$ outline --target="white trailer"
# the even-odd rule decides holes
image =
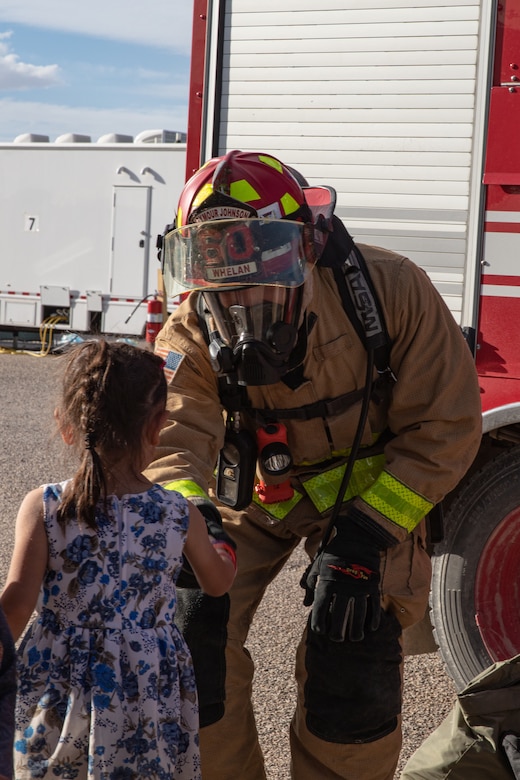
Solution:
[[[54,143],[39,135],[20,136],[12,143],[0,144],[0,328],[13,331],[29,331],[52,321],[57,330],[142,336],[146,325],[147,299],[158,290],[158,264],[155,248],[156,236],[173,217],[178,197],[185,180],[186,143],[184,135],[167,131],[147,131],[135,137],[109,134],[92,143],[89,137],[76,134],[62,135]]]

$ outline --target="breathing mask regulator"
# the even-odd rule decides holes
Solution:
[[[308,187],[298,174],[270,155],[232,151],[223,157],[210,160],[186,184],[180,198],[175,225],[168,227],[161,241],[160,254],[166,291],[170,295],[198,289],[204,301],[211,363],[218,376],[225,379],[228,388],[259,386],[277,383],[304,356],[297,353],[298,337],[303,318],[302,308],[304,285],[325,246],[335,203],[335,191],[327,187]],[[267,488],[257,494],[264,501],[286,500],[272,497],[273,493],[286,494],[273,488],[285,483],[292,464],[284,427],[278,424],[268,425],[258,431],[258,442],[243,428],[240,413],[248,404],[240,406],[225,405],[228,412],[226,443],[220,455],[217,484],[220,501],[241,509],[250,503],[255,475],[256,454],[259,450],[259,483]]]
[[[203,294],[214,328],[210,333],[209,353],[216,374],[234,376],[238,384],[245,386],[257,386],[277,383],[286,371],[298,338],[298,321],[301,309],[301,288],[290,289],[274,286],[264,287],[253,286],[224,292],[208,292]]]

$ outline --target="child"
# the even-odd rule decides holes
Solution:
[[[80,452],[81,461],[75,476],[64,483],[45,485],[27,494],[17,515],[14,553],[0,602],[15,640],[21,635],[40,597],[39,616],[27,632],[21,645],[16,720],[14,778],[94,778],[101,780],[149,778],[200,778],[197,700],[192,662],[186,645],[175,624],[176,582],[184,552],[202,589],[211,596],[221,596],[231,587],[235,572],[234,550],[224,533],[218,541],[209,535],[201,513],[178,494],[151,483],[141,474],[153,456],[166,415],[166,383],[161,359],[150,352],[121,343],[87,341],[67,353],[61,403],[55,414],[63,441]]]

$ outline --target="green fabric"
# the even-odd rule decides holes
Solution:
[[[451,713],[412,756],[404,768],[400,780],[495,780],[512,780],[515,776],[501,745],[502,736],[507,732],[520,733],[520,654],[508,660],[493,664],[470,682],[458,695]]]

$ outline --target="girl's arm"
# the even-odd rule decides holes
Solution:
[[[202,590],[209,595],[215,597],[225,594],[232,585],[236,571],[236,562],[233,548],[218,542],[212,543],[203,516],[197,508],[190,504],[189,526],[186,538],[184,552],[194,572]]]
[[[48,544],[43,519],[43,488],[37,488],[27,494],[21,505],[16,519],[15,542],[7,579],[0,597],[0,602],[15,642],[20,637],[34,610],[46,568],[48,556]]]

